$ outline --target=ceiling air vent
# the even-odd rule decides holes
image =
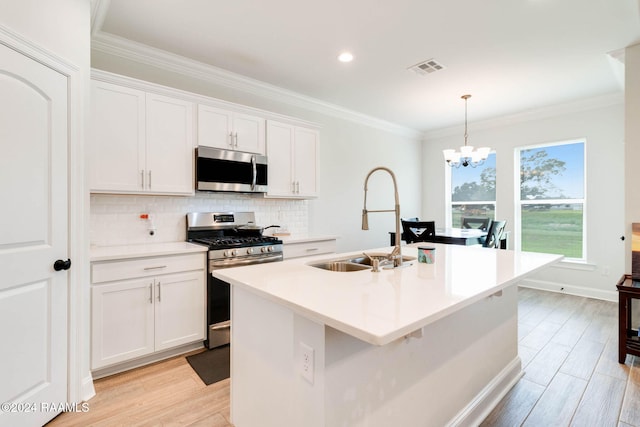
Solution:
[[[417,74],[422,75],[426,75],[443,69],[446,67],[434,59],[430,59],[425,61],[424,61],[414,65],[408,68],[409,70],[413,71]]]

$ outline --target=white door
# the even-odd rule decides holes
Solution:
[[[92,286],[92,305],[91,309],[92,329],[92,359],[91,368],[96,369],[149,354],[154,351],[154,308],[153,279],[149,277]]]
[[[292,156],[293,150],[294,128],[290,125],[269,121],[267,125],[267,155],[269,164],[268,167],[268,196],[291,196],[293,193]]]
[[[155,279],[156,300],[155,309],[155,350],[158,351],[204,339],[206,321],[205,316],[205,275],[203,271],[196,271],[170,275],[160,276]]]
[[[238,113],[234,115],[233,124],[235,144],[235,149],[241,151],[263,154],[265,154],[265,119],[259,117]]]
[[[235,140],[232,135],[232,112],[205,105],[198,105],[198,138],[197,145],[226,149],[232,149]]]
[[[317,150],[319,134],[315,129],[296,128],[295,133],[294,163],[295,167],[296,191],[298,196],[317,196]]]
[[[147,94],[146,111],[146,146],[146,157],[147,191],[183,194],[194,194],[194,176],[193,171],[194,157],[193,134],[193,103],[155,94]]]
[[[68,275],[66,271],[54,271],[53,264],[58,259],[66,260],[68,250],[67,155],[67,78],[44,65],[0,44],[0,176],[0,197],[2,201],[0,228],[0,328],[2,332],[0,350],[0,403],[9,403],[0,413],[0,426],[40,426],[55,416],[56,412],[43,411],[42,403],[66,402],[67,384],[67,297]]]

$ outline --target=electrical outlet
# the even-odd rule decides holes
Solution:
[[[310,384],[314,384],[314,349],[306,344],[300,341],[300,365],[301,373],[302,377],[306,379]]]

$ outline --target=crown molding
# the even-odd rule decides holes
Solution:
[[[584,99],[538,108],[485,120],[472,122],[474,131],[483,130],[500,127],[504,127],[535,120],[540,120],[575,113],[608,107],[616,105],[624,105],[624,92],[620,91]],[[432,139],[437,139],[460,134],[463,126],[459,125],[425,132],[423,135],[425,141]]]
[[[264,98],[338,118],[343,119],[403,136],[413,138],[422,138],[422,132],[380,119],[352,110],[257,80],[250,78],[210,65],[186,58],[185,57],[106,33],[94,28],[91,46],[93,50],[151,66],[186,76],[206,81],[228,88]],[[107,7],[102,7],[109,0],[96,0],[97,9],[103,9],[102,15],[98,10],[94,14],[94,23],[100,25]]]

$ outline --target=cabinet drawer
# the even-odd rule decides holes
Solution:
[[[203,254],[193,254],[143,258],[139,258],[127,260],[109,261],[93,263],[91,267],[92,279],[93,284],[125,279],[160,275],[185,271],[200,270],[205,269],[206,263],[204,252]]]
[[[299,243],[285,243],[283,246],[283,254],[285,259],[288,259],[307,256],[311,256],[321,254],[334,253],[336,248],[336,239],[325,240],[311,241]]]

